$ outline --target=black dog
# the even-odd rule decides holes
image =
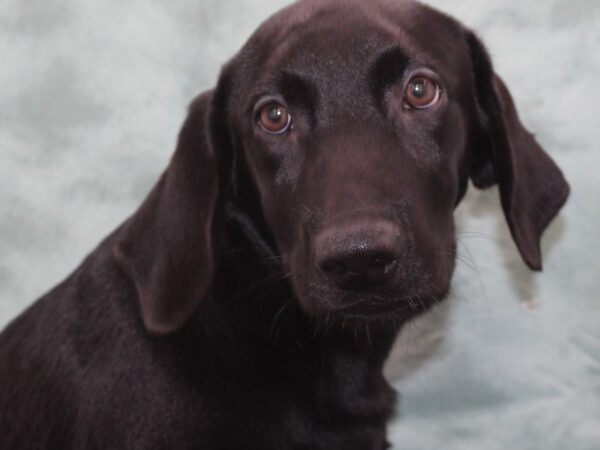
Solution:
[[[507,88],[495,74],[484,47],[473,34],[451,18],[412,1],[306,0],[287,8],[263,24],[236,57],[226,65],[216,88],[193,101],[171,164],[139,210],[99,246],[72,275],[13,322],[0,336],[0,448],[5,449],[384,449],[386,422],[394,412],[395,394],[382,376],[382,365],[401,325],[445,297],[454,269],[455,244],[453,210],[465,193],[469,178],[480,189],[498,183],[506,220],[524,260],[533,269],[541,269],[539,237],[567,198],[569,189],[560,171],[521,124]]]

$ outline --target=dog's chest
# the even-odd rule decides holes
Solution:
[[[386,448],[386,423],[393,412],[396,398],[395,393],[385,380],[380,370],[365,359],[352,354],[336,352],[321,359],[314,373],[299,371],[295,373],[279,373],[277,378],[263,384],[253,380],[252,386],[256,389],[251,393],[247,390],[239,393],[238,420],[243,423],[253,416],[256,426],[247,437],[245,449],[249,442],[262,442],[257,448],[265,449],[358,450],[380,450]]]
[[[395,393],[384,378],[379,364],[373,364],[365,357],[349,353],[339,352],[328,357],[327,361],[322,365],[315,393],[319,413],[324,419],[331,418],[338,421],[344,419],[349,421],[364,422],[387,419],[393,410],[395,399]]]
[[[376,370],[365,360],[357,360],[353,355],[335,354],[320,361],[314,372],[300,370],[293,372],[290,367],[266,375],[229,371],[227,375],[205,386],[200,396],[184,396],[180,404],[195,401],[197,405],[187,404],[187,411],[195,411],[194,415],[208,421],[181,421],[187,414],[172,413],[171,417],[179,417],[179,421],[166,429],[177,430],[183,426],[187,429],[180,448],[226,449],[235,448],[270,450],[300,449],[321,450],[381,450],[386,448],[386,423],[393,411],[395,403],[395,393],[383,378],[380,370]],[[282,361],[273,360],[270,366],[283,366]]]

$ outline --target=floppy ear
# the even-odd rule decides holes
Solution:
[[[168,167],[154,188],[139,209],[124,225],[120,232],[114,251],[116,258],[135,283],[144,324],[151,334],[166,334],[181,328],[196,310],[211,284],[215,270],[212,239],[212,227],[217,203],[219,182],[217,157],[220,150],[214,135],[214,124],[211,119],[214,92],[206,92],[194,100],[179,135],[177,147]]]
[[[569,187],[560,170],[521,123],[511,96],[504,82],[494,73],[490,59],[484,46],[473,33],[467,31],[467,41],[471,55],[473,65],[480,122],[480,130],[470,175],[476,187],[485,188],[498,182],[502,206],[513,238],[525,263],[533,270],[542,270],[540,243],[542,233],[564,204],[569,194]]]

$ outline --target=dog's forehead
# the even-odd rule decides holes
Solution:
[[[281,11],[262,24],[242,50],[246,64],[253,67],[259,78],[265,79],[283,70],[298,74],[318,74],[325,76],[355,75],[364,74],[381,55],[393,47],[401,49],[407,59],[416,60],[435,69],[450,67],[461,49],[462,41],[458,38],[461,33],[460,25],[449,17],[417,2],[409,0],[372,0],[368,2],[355,0],[302,0]],[[343,80],[337,79],[338,83],[345,84]]]
[[[345,73],[360,73],[371,64],[373,59],[383,50],[392,46],[398,42],[398,38],[387,30],[364,21],[355,23],[348,21],[342,23],[322,22],[289,37],[281,43],[264,63],[263,68],[267,73],[276,70],[284,70],[296,73],[311,72],[326,72],[341,73],[342,64]]]

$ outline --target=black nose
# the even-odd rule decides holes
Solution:
[[[327,230],[316,238],[316,262],[319,269],[329,280],[341,288],[348,290],[361,290],[384,284],[391,279],[397,268],[401,250],[399,229],[391,223],[385,222],[376,224],[364,225],[360,227]]]

